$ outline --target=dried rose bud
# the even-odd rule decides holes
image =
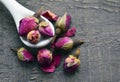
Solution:
[[[82,40],[73,40],[69,37],[62,37],[58,39],[54,44],[55,47],[61,49],[65,50],[69,50],[73,48],[73,46],[79,45],[84,43],[84,41]]]
[[[59,38],[55,44],[55,47],[60,48],[66,50],[68,50],[72,48],[73,46],[73,40],[71,38],[67,37],[61,37],[63,38]]]
[[[25,36],[23,37],[27,36],[28,32],[30,32],[32,30],[36,29],[38,25],[36,24],[40,21],[36,18],[34,17],[25,17],[27,18],[23,18],[20,22],[19,29],[19,35],[21,36]]]
[[[74,71],[79,67],[80,63],[80,59],[78,59],[78,55],[80,54],[80,49],[78,49],[74,55],[68,55],[70,56],[66,58],[63,65],[64,70],[69,72],[73,72]]]
[[[67,71],[74,71],[78,68],[80,64],[80,60],[75,57],[71,55],[65,59],[64,65],[64,69]]]
[[[67,30],[67,32],[63,35],[65,36],[70,37],[75,35],[76,31],[76,27],[71,27],[71,28]]]
[[[46,49],[42,49],[38,51],[37,58],[38,63],[42,64],[40,65],[45,65],[45,66],[49,64],[50,63],[51,63],[53,56],[52,58],[52,54],[50,50]]]
[[[41,36],[38,30],[34,30],[30,31],[27,35],[27,38],[30,43],[35,44],[39,42],[37,41],[39,41]]]
[[[16,52],[17,52],[18,59],[22,61],[29,62],[29,61],[33,61],[34,59],[33,55],[26,49],[23,47],[20,48],[16,50],[17,49],[10,49],[12,50]]]
[[[42,21],[41,23],[40,21],[39,28],[40,33],[44,35],[45,36],[53,37],[51,36],[53,36],[53,32],[48,22]]]
[[[57,21],[58,17],[57,15],[52,12],[48,10],[45,11],[41,13],[43,14],[40,14],[49,20],[54,22]]]
[[[60,16],[56,22],[56,24],[55,24],[57,28],[58,28],[62,31],[64,31],[68,30],[69,26],[71,22],[71,16],[69,14],[65,13],[61,18]]]

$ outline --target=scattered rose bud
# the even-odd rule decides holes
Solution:
[[[45,36],[53,37],[51,36],[53,36],[53,32],[48,22],[42,21],[41,23],[40,21],[39,28],[40,33],[44,35]]]
[[[68,30],[69,27],[71,22],[71,16],[69,14],[65,13],[61,18],[60,16],[56,22],[56,24],[55,24],[57,28],[58,28],[62,31],[64,31]]]
[[[69,72],[73,72],[74,71],[79,67],[80,63],[80,59],[78,59],[78,57],[80,53],[80,49],[78,49],[74,55],[68,55],[70,56],[66,58],[63,65],[64,70]]]
[[[76,27],[71,27],[71,28],[67,30],[67,32],[63,35],[65,36],[70,37],[75,35],[76,31]]]
[[[60,49],[69,50],[73,48],[73,46],[82,44],[85,43],[81,40],[78,40],[74,41],[69,37],[64,37],[60,38],[56,41],[54,45],[55,45],[55,47]]]
[[[80,60],[75,57],[71,55],[65,59],[64,65],[64,69],[67,71],[74,71],[78,68],[80,64]]]
[[[28,32],[30,32],[32,30],[36,29],[38,25],[36,24],[40,21],[36,18],[34,17],[27,17],[22,19],[21,19],[19,27],[19,35],[21,36],[25,36],[23,37],[27,36]]]
[[[19,60],[27,62],[35,60],[34,59],[34,58],[30,52],[26,49],[22,47],[16,50],[17,49],[10,49],[12,50],[18,53],[17,54]]]
[[[45,11],[41,13],[43,14],[40,14],[49,20],[55,22],[58,18],[58,16],[52,12],[48,10]]]
[[[45,66],[49,65],[49,63],[51,63],[53,56],[52,58],[52,54],[50,50],[46,49],[40,49],[38,52],[37,57],[38,63]]]
[[[73,40],[71,38],[67,37],[61,37],[63,38],[59,38],[55,44],[55,47],[60,48],[66,50],[68,50],[72,48],[73,46]]]
[[[35,44],[39,42],[37,41],[39,41],[41,36],[38,30],[34,30],[30,31],[27,35],[27,38],[30,43]]]
[[[42,72],[43,71],[47,73],[51,73],[55,71],[55,67],[52,63],[50,64],[46,65],[48,66],[41,65]]]

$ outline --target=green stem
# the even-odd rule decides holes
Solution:
[[[55,34],[51,42],[51,44],[53,44],[57,36],[56,34]]]
[[[57,38],[58,34],[60,34],[61,30],[59,28],[56,28],[55,32],[56,31],[54,36],[51,42],[52,45],[54,43],[56,38]],[[54,47],[53,46],[50,50],[52,53],[54,51]]]
[[[55,52],[54,51],[54,48],[50,48],[51,53]]]
[[[41,17],[40,16],[42,12],[44,7],[43,6],[37,10],[33,16],[34,16],[40,20],[41,20]]]
[[[19,49],[15,49],[11,48],[10,50],[14,51],[12,52],[17,52],[18,50]]]
[[[56,35],[57,35],[61,33],[61,29],[60,28],[56,28]]]
[[[78,58],[80,54],[80,48],[79,48],[75,51],[74,55],[77,59]]]
[[[74,40],[74,46],[81,45],[85,42],[82,40]]]

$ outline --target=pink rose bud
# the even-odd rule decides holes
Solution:
[[[48,10],[41,13],[43,14],[40,14],[49,20],[54,22],[57,21],[58,17],[57,15],[52,12]]]
[[[27,35],[27,38],[30,43],[35,44],[39,42],[37,41],[39,41],[41,36],[38,30],[34,30],[30,31]]]
[[[26,49],[23,47],[22,47],[18,49],[10,49],[12,50],[16,52],[17,52],[18,59],[22,61],[29,62],[29,61],[33,61],[34,59],[33,55]]]
[[[73,46],[73,40],[71,38],[67,37],[64,37],[60,38],[56,41],[55,46],[56,47],[61,49],[68,50],[72,48]]]
[[[84,41],[82,40],[73,40],[69,37],[61,37],[63,38],[59,38],[54,44],[55,47],[61,49],[65,50],[69,50],[73,48],[73,46],[79,45],[84,43]]]
[[[41,23],[40,21],[39,28],[40,33],[44,35],[45,36],[53,37],[53,33],[52,29],[49,24],[48,22],[42,21]]]
[[[80,49],[78,49],[74,55],[68,55],[70,56],[66,58],[63,65],[64,70],[69,72],[73,72],[74,71],[79,67],[80,63],[80,59],[78,59],[78,55],[80,54]]]
[[[75,57],[71,55],[65,59],[64,66],[65,71],[74,71],[78,68],[80,64],[80,60]]]
[[[68,29],[66,33],[65,32],[64,36],[70,37],[75,35],[76,31],[76,27],[71,27],[73,28]]]
[[[38,63],[42,64],[40,65],[45,65],[45,66],[50,64],[52,61],[52,57],[53,59],[51,51],[47,49],[42,49],[38,51],[37,58]]]
[[[71,16],[69,14],[65,13],[61,18],[60,16],[56,22],[56,24],[55,24],[57,28],[61,29],[61,31],[65,31],[68,30],[69,27],[71,22]]]
[[[38,25],[36,24],[40,21],[36,18],[34,17],[27,17],[22,19],[21,19],[19,27],[19,35],[21,36],[25,36],[23,37],[27,36],[28,32],[30,32],[32,30],[36,29]]]

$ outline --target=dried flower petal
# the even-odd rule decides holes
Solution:
[[[53,55],[53,59],[52,62],[53,62],[55,67],[58,67],[60,63],[61,59],[61,55]]]
[[[37,41],[39,41],[41,36],[39,32],[40,31],[34,30],[30,31],[27,35],[27,38],[29,42],[35,44],[39,42]]]
[[[17,53],[19,60],[28,62],[29,61],[33,61],[34,59],[31,53],[26,49],[22,47],[23,48],[18,49]]]
[[[55,71],[55,66],[54,65],[51,65],[47,66],[41,66],[42,70],[45,72],[51,73]]]
[[[27,36],[28,32],[30,32],[32,30],[36,29],[38,25],[36,24],[40,21],[36,18],[34,17],[29,17],[27,18],[28,17],[24,18],[20,21],[19,30],[19,35],[21,36],[25,36],[23,37]]]
[[[65,32],[64,36],[70,37],[75,35],[76,31],[76,27],[71,27],[73,28],[68,29],[66,33]]]
[[[50,72],[50,73],[55,71],[56,67],[58,67],[60,63],[61,59],[61,55],[54,55],[53,58],[52,62],[47,65],[41,65],[41,67],[44,72]]]
[[[53,21],[55,22],[58,18],[58,16],[52,12],[48,10],[43,12],[42,13],[41,15],[48,19],[48,20]]]
[[[66,13],[66,23],[65,28],[66,26],[68,30],[69,27],[71,22],[71,16],[70,15]]]

